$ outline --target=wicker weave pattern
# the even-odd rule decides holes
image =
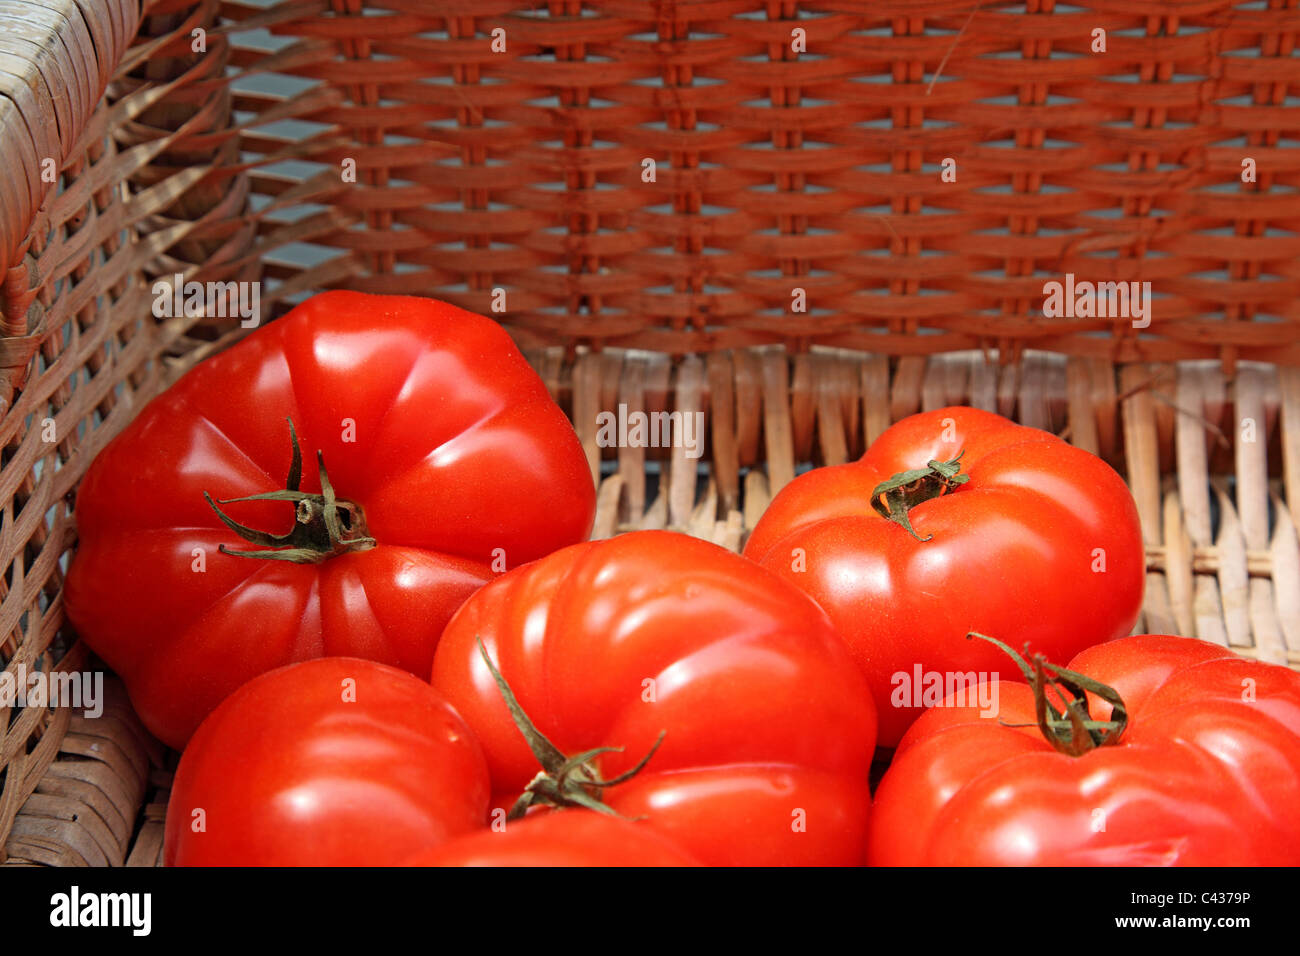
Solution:
[[[91,719],[74,715],[60,745],[61,757],[52,764],[14,822],[6,844],[7,865],[123,865],[136,834],[136,813],[150,784],[151,766],[162,761],[161,749],[140,724],[119,681],[113,679],[108,683],[103,715]]]
[[[88,160],[98,160],[103,130],[86,129],[96,105],[136,30],[138,14],[135,3],[76,3],[71,0],[5,1],[0,7],[4,30],[0,37],[0,169],[4,170],[0,192],[0,266],[5,270],[0,287],[0,411],[7,410],[11,389],[20,386],[47,330],[43,308],[35,302],[40,290],[58,279],[38,268],[36,259],[50,234],[66,223],[75,231],[82,225],[93,183],[87,178],[78,194],[59,199],[53,226],[48,219],[56,178],[77,176]],[[99,209],[107,204],[103,192],[96,196]]]
[[[1141,628],[1201,636],[1263,658],[1300,665],[1300,547],[1290,510],[1300,501],[1300,163],[1296,2],[1052,2],[641,0],[531,4],[497,0],[307,0],[249,4],[199,0],[48,0],[39,57],[9,25],[36,16],[29,0],[0,0],[0,160],[14,173],[0,189],[0,565],[0,666],[94,667],[62,627],[61,568],[75,539],[70,506],[85,466],[141,405],[188,366],[242,334],[230,321],[151,317],[152,281],[181,272],[189,280],[261,279],[267,316],[324,287],[434,295],[504,321],[570,412],[601,483],[597,535],[632,527],[674,526],[734,547],[802,462],[843,462],[897,417],[952,402],[976,404],[1061,433],[1108,458],[1131,483],[1144,522],[1150,571]],[[120,862],[117,824],[89,829],[50,797],[79,758],[68,711],[9,709],[0,742],[0,842],[18,861]],[[707,413],[709,481],[700,489],[692,460],[596,446],[596,413],[618,405]],[[1127,320],[1045,320],[1041,284],[1071,272],[1083,279],[1153,282],[1153,324],[1139,334]],[[128,819],[144,793],[138,755],[116,760],[108,792]],[[132,861],[157,859],[157,811]],[[54,152],[60,182],[41,182],[41,157]],[[297,84],[289,94],[268,91],[267,73]],[[1091,53],[1093,29],[1107,30],[1107,53]],[[1241,182],[1243,158],[1257,161],[1257,183]],[[941,181],[943,158],[957,160],[957,182]],[[806,290],[808,312],[791,311],[794,288]],[[793,29],[806,30],[807,53],[791,49]],[[1242,440],[1242,421],[1257,423],[1257,441]],[[506,52],[491,49],[496,27],[505,30]]]
[[[105,418],[119,427],[130,408],[116,405],[114,397],[141,385],[147,376],[149,335],[130,339],[141,318],[110,304],[128,285],[127,276],[140,259],[124,240],[130,211],[118,182],[123,164],[107,134],[113,115],[96,105],[136,29],[139,14],[134,3],[65,2],[19,3],[0,3],[0,158],[6,180],[0,205],[0,251],[5,269],[0,295],[0,499],[4,503],[0,531],[0,664],[10,678],[37,670],[71,672],[87,666],[85,649],[61,638],[60,564],[72,542],[70,495],[86,461],[85,426]],[[75,752],[81,728],[68,710],[35,705],[0,709],[0,859],[12,852],[18,859],[108,861],[121,857],[133,825],[128,805],[143,792],[144,779],[123,788],[120,757],[106,756],[102,769],[89,768]],[[135,357],[127,370],[105,361],[116,349]],[[41,178],[49,160],[58,169],[60,185]],[[27,800],[27,817],[16,825],[15,816]],[[111,718],[93,733],[111,734]],[[77,806],[88,810],[79,824]]]
[[[431,294],[492,315],[494,288],[506,291],[505,321],[526,344],[629,346],[678,355],[780,341],[800,350],[813,343],[900,354],[998,346],[1008,355],[1025,346],[1116,360],[1258,359],[1299,365],[1300,154],[1284,145],[1298,135],[1300,112],[1284,104],[1300,73],[1294,47],[1300,12],[1290,1],[1250,10],[1229,2],[1029,4],[953,2],[674,2],[434,3],[367,3],[369,17],[346,15],[356,4],[278,4],[263,12],[230,3],[222,9],[245,26],[269,23],[279,51],[236,50],[235,65],[319,82],[295,97],[240,91],[234,106],[255,116],[241,141],[254,157],[295,156],[321,165],[300,186],[271,173],[253,173],[253,192],[330,208],[293,230],[261,220],[261,249],[308,240],[333,258],[313,268],[275,267],[267,275],[303,288],[325,285]],[[1047,320],[1041,312],[1043,282],[1069,272],[1089,280],[1152,281],[1155,320],[1140,338],[1126,320]],[[257,125],[287,115],[322,124],[307,144]],[[358,183],[339,182],[344,159],[357,162]],[[1245,157],[1257,161],[1258,182],[1240,182]],[[957,160],[957,182],[940,181],[945,156]],[[1106,53],[1091,53],[1093,29],[1107,30]],[[807,293],[807,312],[791,311],[795,286]],[[794,28],[806,31],[807,53],[792,50]],[[491,49],[495,28],[504,29],[505,53]],[[642,181],[646,159],[656,162],[655,182]]]

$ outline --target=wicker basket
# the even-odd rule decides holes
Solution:
[[[1112,462],[1130,483],[1144,524],[1149,570],[1141,629],[1199,636],[1260,658],[1300,666],[1300,541],[1290,509],[1300,502],[1300,129],[1297,0],[1079,0],[1058,9],[1053,0],[768,0],[379,0],[204,1],[4,0],[0,11],[0,258],[0,407],[2,423],[0,665],[73,671],[91,664],[62,619],[61,576],[76,538],[71,505],[86,465],[143,403],[192,364],[245,334],[235,319],[151,317],[151,287],[158,278],[259,281],[267,317],[326,287],[432,295],[502,320],[572,416],[599,484],[598,537],[637,527],[676,527],[737,549],[772,495],[806,465],[850,460],[893,420],[924,408],[971,403],[1059,433]],[[46,707],[8,708],[0,751],[0,847],[11,864],[156,864],[171,756],[144,734],[116,685],[105,718],[89,721]],[[681,452],[598,447],[596,413],[623,403],[631,409],[705,411],[710,426],[704,467]],[[1070,273],[1087,280],[1152,282],[1152,320],[1044,317],[1042,284]]]

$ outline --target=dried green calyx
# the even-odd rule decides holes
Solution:
[[[945,462],[934,460],[929,461],[926,467],[898,473],[875,487],[872,492],[872,506],[881,516],[902,526],[917,540],[923,542],[931,540],[932,534],[922,539],[915,531],[910,522],[909,511],[921,503],[936,498],[969,481],[970,476],[960,472],[960,461],[964,450],[953,459]]]

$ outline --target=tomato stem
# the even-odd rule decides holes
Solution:
[[[1127,727],[1127,707],[1116,689],[1079,673],[1052,664],[1041,654],[1033,654],[1031,666],[1023,656],[1001,641],[978,632],[970,631],[966,638],[977,637],[996,645],[1013,659],[1024,675],[1034,694],[1037,724],[1045,739],[1058,751],[1076,758],[1099,747],[1116,745]],[[1112,705],[1111,719],[1104,721],[1091,719],[1087,696],[1089,690]],[[1047,699],[1049,689],[1062,704],[1060,709]],[[1028,654],[1027,643],[1023,653]]]
[[[224,525],[246,541],[261,546],[262,550],[250,551],[233,550],[222,544],[218,549],[224,554],[240,557],[289,561],[295,563],[318,563],[340,554],[374,548],[377,543],[367,532],[362,509],[354,502],[338,499],[329,480],[321,451],[316,451],[322,492],[316,495],[300,491],[303,458],[293,421],[288,419],[292,450],[290,467],[284,490],[220,500],[220,504],[258,500],[291,502],[295,507],[295,524],[287,534],[279,535],[257,530],[238,523],[224,512],[205,490],[202,494]]]
[[[912,527],[909,516],[909,510],[925,501],[941,496],[953,488],[969,481],[970,476],[960,472],[960,461],[964,450],[953,459],[945,462],[930,460],[926,467],[898,473],[872,490],[872,506],[881,516],[902,526],[916,541],[925,542],[931,540],[932,535],[921,538]]]
[[[524,711],[506,680],[490,657],[481,638],[476,636],[480,652],[504,700],[514,722],[543,769],[529,783],[507,813],[507,821],[522,818],[532,804],[537,803],[559,807],[580,807],[621,818],[619,814],[601,800],[601,790],[626,782],[641,772],[661,745],[667,731],[662,731],[650,749],[634,767],[612,779],[606,780],[600,777],[590,761],[601,753],[622,752],[622,747],[601,746],[568,757],[540,731]]]

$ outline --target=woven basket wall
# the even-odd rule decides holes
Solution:
[[[0,10],[0,463],[0,666],[72,670],[96,666],[63,622],[60,580],[76,536],[71,507],[85,467],[143,404],[191,365],[244,334],[230,319],[152,317],[155,279],[260,281],[265,318],[326,287],[431,295],[501,320],[575,420],[599,484],[598,537],[634,527],[675,527],[737,549],[772,495],[803,467],[853,458],[892,421],[921,409],[967,402],[1061,434],[1112,462],[1131,484],[1144,523],[1149,571],[1141,629],[1202,637],[1264,659],[1300,666],[1300,545],[1292,512],[1300,501],[1300,14],[1296,1],[1120,0],[1008,3],[967,0],[587,0],[299,0],[240,3],[120,0],[9,0]],[[0,711],[0,844],[10,863],[157,863],[169,765],[113,682],[106,717],[92,721],[40,706]],[[646,410],[704,410],[710,427],[703,466],[679,453],[597,447],[596,413],[623,404]],[[1090,281],[1150,281],[1153,320],[1044,318],[1042,284],[1069,273]]]

